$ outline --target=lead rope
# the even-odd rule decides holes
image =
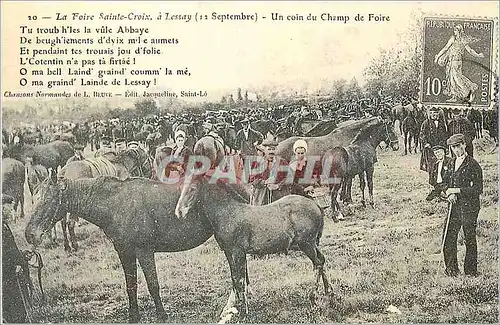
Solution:
[[[33,267],[33,268],[37,269],[37,276],[41,294],[41,299],[42,303],[45,303],[46,297],[43,289],[41,272],[43,267],[44,267],[43,261],[40,253],[34,250],[33,251],[25,250],[24,249],[23,254],[29,266]],[[35,262],[36,263],[32,264],[30,262],[32,259],[34,255],[35,257]]]
[[[31,315],[32,311],[29,292],[27,292],[27,288],[28,284],[27,284],[22,280],[24,275],[24,272],[20,270],[18,265],[18,269],[16,269],[16,280],[21,296],[25,312],[26,312],[26,318],[25,318],[28,323],[32,323],[32,319]]]

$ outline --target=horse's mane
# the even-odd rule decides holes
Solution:
[[[230,197],[241,203],[249,204],[249,202],[248,193],[245,191],[237,184],[220,183],[217,185],[220,185],[226,192]]]
[[[378,119],[373,123],[373,122],[361,127],[351,143],[353,143],[367,140],[372,134],[373,136],[373,131],[376,127],[380,126],[381,123],[383,123],[382,120]]]
[[[217,184],[213,184],[226,193],[230,198],[235,200],[241,203],[249,204],[250,201],[248,193],[243,189],[241,185],[237,184],[228,183],[220,182],[215,183]],[[197,176],[198,180],[206,184],[209,184],[209,180],[210,178],[206,175],[202,176]]]

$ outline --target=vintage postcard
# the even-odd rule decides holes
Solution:
[[[2,155],[2,322],[9,323],[441,323],[499,323],[498,207],[499,3],[494,1],[413,1],[327,2],[113,1],[2,1],[1,97]]]

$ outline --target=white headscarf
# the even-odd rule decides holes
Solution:
[[[296,141],[293,146],[293,150],[295,153],[297,149],[302,147],[303,148],[306,150],[307,153],[308,146],[306,141],[302,139],[300,139]]]

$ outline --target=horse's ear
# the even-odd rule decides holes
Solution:
[[[48,169],[50,183],[52,184],[56,184],[57,182],[57,172],[55,171],[51,168]]]

